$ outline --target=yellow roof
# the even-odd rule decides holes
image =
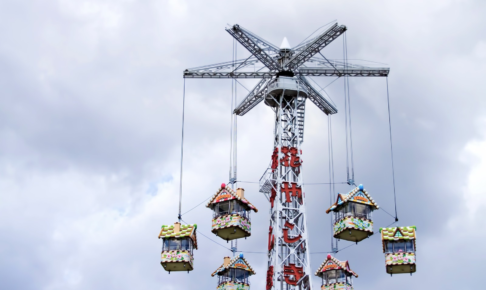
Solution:
[[[197,224],[193,224],[191,225],[180,225],[180,231],[177,233],[174,232],[174,225],[162,225],[160,235],[159,233],[159,238],[181,238],[188,237],[192,238],[194,243],[194,246],[197,250],[197,239],[196,234]]]

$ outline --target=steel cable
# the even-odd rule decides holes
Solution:
[[[388,112],[389,130],[390,143],[391,155],[392,170],[393,190],[394,194],[395,212],[395,221],[398,221],[397,207],[396,196],[395,175],[394,166],[394,157],[393,148],[392,135],[391,118],[391,114],[390,103],[389,94],[388,77],[386,77],[387,97]]]
[[[182,192],[183,172],[183,156],[184,136],[184,131],[185,111],[185,79],[184,77],[183,86],[183,98],[182,119],[182,130],[181,147],[181,151],[180,172],[180,178],[179,199],[179,212],[178,217],[179,223],[181,220],[181,214],[182,196]]]
[[[346,77],[347,90],[348,108],[349,127],[350,141],[350,147],[351,167],[351,178],[354,184],[355,177],[354,174],[354,156],[353,147],[352,128],[352,124],[351,105],[350,96],[349,83],[349,79],[350,78]],[[345,58],[346,56],[345,64],[346,69],[347,67],[348,61],[347,40],[347,34],[345,31],[344,35],[345,47]]]

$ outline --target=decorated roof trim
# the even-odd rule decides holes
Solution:
[[[336,201],[330,208],[326,210],[326,213],[328,213],[335,210],[336,209],[340,206],[348,202],[354,202],[369,205],[373,207],[375,207],[375,209],[379,209],[378,205],[363,187],[364,186],[360,185],[359,186],[355,188],[346,194],[338,194]],[[369,203],[361,199],[368,199]],[[364,197],[360,196],[362,195],[366,196]]]
[[[320,273],[326,272],[325,267],[329,262],[331,262],[335,264],[338,268],[338,269],[343,270],[353,275],[357,278],[359,276],[355,272],[350,269],[348,261],[340,261],[328,254],[327,258],[321,265],[318,269],[315,274],[315,276],[319,276],[323,275]],[[332,270],[336,270],[335,268],[333,269],[329,269]]]
[[[170,238],[181,238],[190,237],[193,241],[195,250],[196,248],[197,250],[197,238],[196,234],[197,224],[193,224],[183,225],[181,223],[179,233],[174,233],[174,225],[162,225],[161,230],[159,236],[159,238],[165,239]]]
[[[384,228],[380,228],[381,237],[383,246],[383,252],[387,251],[386,250],[386,247],[385,242],[390,241],[398,241],[402,240],[406,241],[409,240],[413,240],[414,244],[414,248],[416,252],[416,227],[414,226],[408,226],[406,227],[396,227]]]
[[[215,193],[207,204],[206,207],[211,208],[213,204],[215,204],[221,202],[235,199],[247,205],[250,209],[256,211],[254,212],[258,212],[258,209],[253,205],[245,198],[240,198],[234,190],[229,187],[225,186],[226,187],[220,187],[218,191]],[[218,197],[222,191],[224,191],[229,194],[228,198],[224,198],[223,200],[217,200]]]
[[[250,274],[251,275],[255,275],[256,273],[252,268],[248,262],[243,256],[243,254],[240,254],[234,258],[229,262],[227,267],[224,267],[224,263],[215,271],[211,274],[212,277],[216,275],[218,273],[226,270],[232,268],[242,268],[236,266],[237,262],[241,259],[249,269],[248,271]]]

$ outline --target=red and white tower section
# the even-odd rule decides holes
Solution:
[[[274,146],[270,165],[260,181],[260,191],[266,194],[270,202],[270,218],[268,248],[267,289],[311,289],[309,280],[310,268],[308,233],[306,222],[305,197],[302,179],[302,152],[301,148],[303,132],[303,119],[307,91],[298,78],[281,76],[268,85],[268,92],[265,98],[265,103],[273,109],[275,113]]]

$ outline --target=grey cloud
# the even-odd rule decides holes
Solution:
[[[479,1],[450,1],[302,2],[260,1],[226,4],[215,1],[87,1],[75,2],[5,1],[0,4],[0,130],[0,215],[1,289],[134,289],[216,288],[210,274],[230,252],[199,235],[200,249],[196,253],[196,268],[191,274],[163,272],[158,262],[161,242],[155,238],[161,223],[168,224],[176,221],[182,96],[182,69],[230,60],[232,39],[223,29],[227,23],[238,23],[278,45],[285,35],[294,46],[316,28],[334,19],[348,26],[349,58],[383,62],[391,65],[390,90],[400,225],[418,226],[418,272],[411,276],[386,276],[378,234],[337,254],[338,259],[346,259],[360,276],[355,282],[358,289],[386,288],[392,283],[395,289],[436,288],[475,287],[483,253],[477,250],[484,235],[460,223],[467,205],[462,194],[473,165],[461,162],[460,157],[468,141],[482,137],[476,121],[485,116],[482,86],[486,60],[480,52],[483,39],[485,4]],[[187,211],[211,194],[228,177],[230,81],[186,80],[186,130],[183,211]],[[389,153],[385,79],[351,79],[354,151],[357,182],[363,183],[383,208],[393,213],[393,202]],[[260,105],[238,121],[239,180],[258,181],[271,156],[273,120],[271,110]],[[305,182],[327,182],[327,118],[310,103],[307,107],[304,153]],[[324,212],[329,202],[328,186],[306,186],[311,252],[328,252],[330,245],[329,218]],[[267,242],[268,203],[255,184],[242,184],[260,212],[253,216],[253,236],[239,243],[240,250],[264,253]],[[343,113],[333,116],[336,181],[345,180]],[[211,212],[201,205],[183,217],[186,222],[198,223],[199,231],[226,247],[210,231]],[[247,257],[258,273],[252,280],[252,289],[265,286],[266,254],[248,253]],[[326,90],[343,112],[342,83],[340,79]],[[341,58],[341,39],[322,52],[331,58]],[[382,211],[375,213],[376,227],[388,225],[394,220]],[[318,268],[326,254],[312,254],[312,269]],[[472,266],[453,270],[459,275],[449,276],[452,263]],[[247,55],[242,47],[237,48],[239,57]],[[239,100],[247,93],[239,86]],[[331,81],[315,78],[321,86]],[[472,222],[483,218],[481,210]],[[345,186],[337,187],[340,192],[350,189]],[[242,84],[251,89],[251,80]]]

